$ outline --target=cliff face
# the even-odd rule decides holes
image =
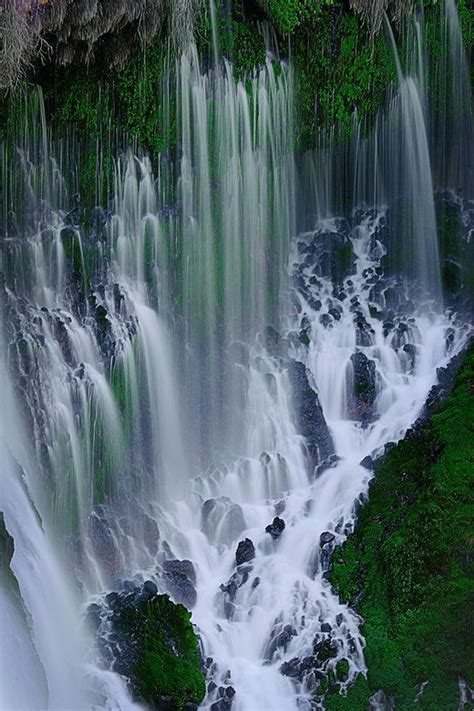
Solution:
[[[301,0],[215,1],[214,24],[206,1],[194,0],[132,3],[103,0],[50,0],[27,4],[21,0],[8,0],[2,11],[2,33],[6,47],[11,44],[15,51],[5,52],[1,64],[1,86],[8,90],[22,77],[38,82],[43,88],[47,101],[47,113],[59,135],[72,123],[86,136],[96,139],[110,122],[120,131],[125,131],[153,154],[172,145],[175,139],[173,105],[167,107],[169,115],[166,120],[157,95],[171,56],[182,48],[193,34],[204,66],[213,62],[212,39],[217,36],[221,54],[232,62],[237,76],[243,76],[265,61],[264,23],[277,40],[281,55],[291,57],[295,70],[297,126],[297,141],[301,149],[312,146],[317,128],[339,123],[349,129],[354,109],[361,117],[370,117],[382,104],[387,87],[395,77],[391,50],[381,23],[380,7],[386,8],[396,32],[403,36],[403,17],[410,4],[398,2],[367,3],[363,1],[327,0],[311,3]],[[438,4],[425,1],[425,17],[434,54],[439,40]],[[467,45],[471,44],[474,14],[466,0],[460,0],[459,7]],[[1,122],[5,131],[6,116]]]
[[[453,389],[441,402],[428,404],[430,416],[407,433],[405,439],[392,448],[376,467],[367,505],[362,509],[355,532],[340,550],[335,552],[332,580],[342,599],[354,607],[364,620],[362,632],[366,640],[365,656],[368,667],[367,679],[360,675],[346,698],[328,697],[327,709],[364,709],[371,695],[381,690],[400,709],[414,709],[415,698],[419,709],[457,709],[462,685],[473,686],[472,607],[474,593],[472,528],[474,516],[474,436],[474,349],[471,345],[457,376]],[[440,379],[449,388],[449,377]]]

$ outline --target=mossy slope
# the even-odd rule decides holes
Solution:
[[[342,599],[357,609],[364,619],[362,632],[366,640],[365,656],[368,667],[367,680],[361,675],[346,697],[334,696],[327,698],[327,710],[365,709],[370,696],[380,688],[393,697],[397,711],[406,709],[455,710],[459,704],[459,679],[464,679],[472,687],[474,679],[473,617],[474,585],[473,569],[474,469],[474,347],[470,346],[452,392],[439,405],[427,423],[412,431],[388,453],[377,467],[367,505],[363,508],[354,534],[335,556],[332,580]],[[415,699],[423,682],[427,683],[415,706]]]

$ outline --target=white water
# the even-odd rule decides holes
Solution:
[[[225,63],[205,75],[194,50],[184,54],[176,69],[180,156],[172,167],[162,155],[154,175],[148,159],[129,157],[117,162],[113,213],[101,237],[86,234],[67,218],[73,203],[58,165],[66,172],[68,160],[55,158],[40,100],[24,124],[33,123],[39,105],[38,129],[21,144],[21,170],[8,176],[11,183],[21,183],[28,215],[23,233],[7,235],[2,263],[7,273],[8,320],[1,337],[18,390],[15,395],[2,367],[2,511],[16,548],[11,567],[21,591],[21,603],[5,588],[3,655],[9,660],[23,654],[27,684],[11,668],[1,693],[3,708],[133,708],[124,681],[94,657],[89,632],[79,629],[83,606],[97,594],[120,587],[124,578],[152,579],[163,586],[157,565],[163,556],[192,559],[197,573],[197,602],[192,614],[207,655],[214,659],[208,679],[234,687],[236,711],[310,709],[311,688],[280,673],[282,662],[313,655],[313,642],[331,638],[337,649],[326,670],[345,657],[350,665],[349,683],[365,666],[358,618],[336,598],[325,578],[331,545],[320,546],[320,534],[332,531],[337,545],[350,531],[371,475],[359,462],[401,436],[418,415],[439,367],[460,349],[468,333],[454,313],[445,313],[441,304],[428,127],[420,78],[399,75],[399,93],[377,123],[371,140],[361,139],[359,125],[350,149],[357,160],[342,161],[335,145],[307,155],[298,174],[293,153],[292,70],[269,63],[251,79],[248,92]],[[305,442],[298,429],[288,368],[289,358],[303,362],[318,394],[340,461],[315,478]],[[335,240],[343,233],[356,255],[356,271],[341,284],[320,273],[305,249],[326,234]],[[352,355],[359,350],[376,364],[377,398],[365,427],[353,403]],[[386,248],[402,250],[406,256],[398,276],[385,283],[401,295],[403,308],[391,315],[385,292],[373,290],[375,271]],[[248,536],[257,553],[232,600],[220,587],[234,575],[236,544]],[[80,285],[87,285],[86,272],[97,269],[90,299],[78,307],[67,281],[72,251],[80,266]],[[393,236],[382,247],[383,223],[397,199],[406,203],[408,218],[391,222]],[[340,165],[350,175],[350,205],[338,198]],[[276,542],[264,530],[278,512],[286,528]],[[146,544],[146,532],[155,519],[162,535],[156,550]],[[280,331],[282,342],[276,354],[265,329],[270,324]],[[364,332],[354,322],[351,299],[356,297]],[[297,337],[302,328],[310,340],[306,347]],[[416,347],[415,365],[404,345]],[[392,319],[395,326],[385,334],[383,321]],[[217,697],[213,691],[203,703],[208,707]],[[18,478],[18,462],[24,473],[24,485]],[[411,288],[414,276],[423,289]],[[30,416],[18,414],[22,404]]]

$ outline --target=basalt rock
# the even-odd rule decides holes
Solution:
[[[291,361],[288,368],[288,373],[293,392],[293,399],[296,416],[296,422],[298,430],[305,438],[311,463],[313,468],[334,453],[334,445],[317,395],[310,385],[307,374],[305,365],[297,361]]]
[[[98,646],[107,665],[127,679],[133,697],[139,701],[144,702],[151,708],[162,709],[194,708],[201,703],[205,694],[205,683],[198,641],[190,620],[190,613],[181,605],[174,604],[167,595],[158,595],[154,582],[148,581],[141,587],[135,587],[132,592],[111,593],[104,599],[102,616],[107,618],[107,629],[99,628]],[[98,612],[94,609],[93,613],[97,618]]]
[[[273,522],[267,526],[266,525],[265,531],[270,534],[273,540],[279,539],[285,528],[285,521],[277,516],[273,520]]]
[[[255,547],[252,541],[248,537],[244,540],[239,542],[236,552],[236,565],[238,566],[249,562],[255,558]]]
[[[350,401],[350,416],[354,419],[358,420],[365,426],[372,422],[376,415],[375,408],[375,402],[377,393],[376,386],[376,375],[375,362],[371,360],[362,352],[356,352],[351,357],[351,361],[353,368],[353,388],[352,397]]]

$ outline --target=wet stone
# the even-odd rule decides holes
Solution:
[[[248,537],[244,540],[239,542],[236,552],[236,563],[238,566],[248,562],[255,558],[255,547],[252,541]]]
[[[269,524],[265,529],[266,533],[269,533],[273,540],[277,540],[283,532],[285,528],[285,521],[279,517],[277,515],[273,520],[272,524]]]
[[[326,531],[321,534],[320,539],[320,545],[323,546],[332,543],[335,539],[335,535],[328,531]]]

